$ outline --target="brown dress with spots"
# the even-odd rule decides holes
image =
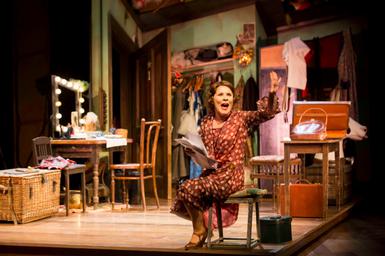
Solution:
[[[245,154],[245,143],[250,129],[254,129],[258,124],[273,118],[278,111],[278,103],[275,94],[271,93],[269,97],[265,97],[258,101],[258,111],[232,111],[222,127],[217,129],[213,129],[213,125],[214,115],[210,114],[204,117],[201,123],[200,135],[210,157],[214,157],[218,162],[217,170],[205,170],[200,177],[186,181],[179,187],[171,212],[179,216],[187,219],[191,219],[185,208],[184,203],[199,209],[204,212],[212,205],[213,201],[224,201],[233,193],[243,188],[244,180],[243,166]],[[238,213],[238,206],[236,209],[231,211],[235,218],[226,225],[226,221],[224,221],[224,226],[232,225]]]

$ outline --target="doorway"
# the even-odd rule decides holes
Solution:
[[[110,55],[109,53],[110,61],[110,75],[109,82],[110,80],[109,93],[110,97],[109,106],[109,127],[120,128],[124,128],[128,130],[128,134],[134,134],[135,130],[135,124],[136,122],[134,114],[135,98],[135,59],[133,55],[137,50],[137,48],[133,41],[127,35],[114,18],[110,14],[109,18],[110,28]]]
[[[109,31],[110,43],[109,56],[110,60],[109,95],[110,95],[108,108],[109,115],[110,117],[108,127],[113,128],[122,128],[127,129],[129,138],[134,138],[136,121],[134,116],[135,96],[135,60],[133,56],[137,49],[135,45],[115,19],[110,14],[109,21]],[[130,204],[138,204],[138,191],[136,182],[130,182],[128,185]],[[120,182],[116,184],[116,193],[115,197],[117,202],[123,202],[122,185]],[[130,162],[135,161],[135,153],[129,145],[128,147],[128,161]],[[117,163],[123,161],[124,156],[119,153],[114,153],[112,162]],[[110,177],[106,177],[107,183],[110,184]]]

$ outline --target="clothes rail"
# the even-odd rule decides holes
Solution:
[[[232,71],[235,69],[232,67],[222,67],[224,68],[219,68],[201,69],[193,71],[188,71],[182,73],[185,75],[198,75],[210,73],[215,72]]]

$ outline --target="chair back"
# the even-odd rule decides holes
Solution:
[[[160,119],[156,121],[147,121],[143,118],[141,119],[140,136],[140,158],[139,160],[141,165],[145,164],[155,166],[156,160],[156,155],[159,136],[161,123]]]
[[[33,152],[36,166],[37,165],[39,165],[41,160],[45,159],[50,156],[52,156],[52,149],[51,145],[50,138],[45,136],[41,136],[32,139],[33,145]]]

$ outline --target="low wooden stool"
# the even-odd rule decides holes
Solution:
[[[263,189],[252,188],[248,188],[241,191],[239,191],[229,196],[229,198],[223,203],[234,203],[238,204],[243,203],[248,203],[248,213],[247,234],[247,238],[231,237],[224,237],[223,233],[223,229],[221,212],[220,203],[216,203],[217,209],[217,214],[218,228],[219,238],[211,242],[212,234],[212,223],[213,207],[210,207],[209,212],[208,227],[207,248],[227,248],[231,247],[244,248],[253,248],[258,245],[260,246],[260,231],[259,208],[259,200],[262,195],[266,194],[267,191]],[[253,209],[253,205],[255,205],[256,213],[256,221],[257,237],[256,239],[252,238],[252,225]],[[247,241],[244,243],[226,242],[229,241]]]
[[[69,215],[69,211],[70,185],[70,180],[69,176],[75,174],[81,174],[81,196],[83,208],[83,212],[87,211],[86,210],[86,200],[85,177],[86,166],[83,164],[74,164],[62,169],[62,171],[65,176],[65,189],[66,189],[65,193],[65,197],[66,215],[67,216]]]
[[[273,208],[274,210],[278,211],[277,199],[278,193],[277,193],[281,177],[283,177],[283,169],[284,157],[279,155],[261,155],[250,158],[249,163],[254,167],[250,175],[251,180],[257,178],[258,182],[258,186],[260,186],[260,179],[268,179],[273,180],[273,188],[272,192]],[[289,178],[301,179],[304,178],[301,171],[302,167],[302,162],[300,158],[291,158],[289,164]]]

